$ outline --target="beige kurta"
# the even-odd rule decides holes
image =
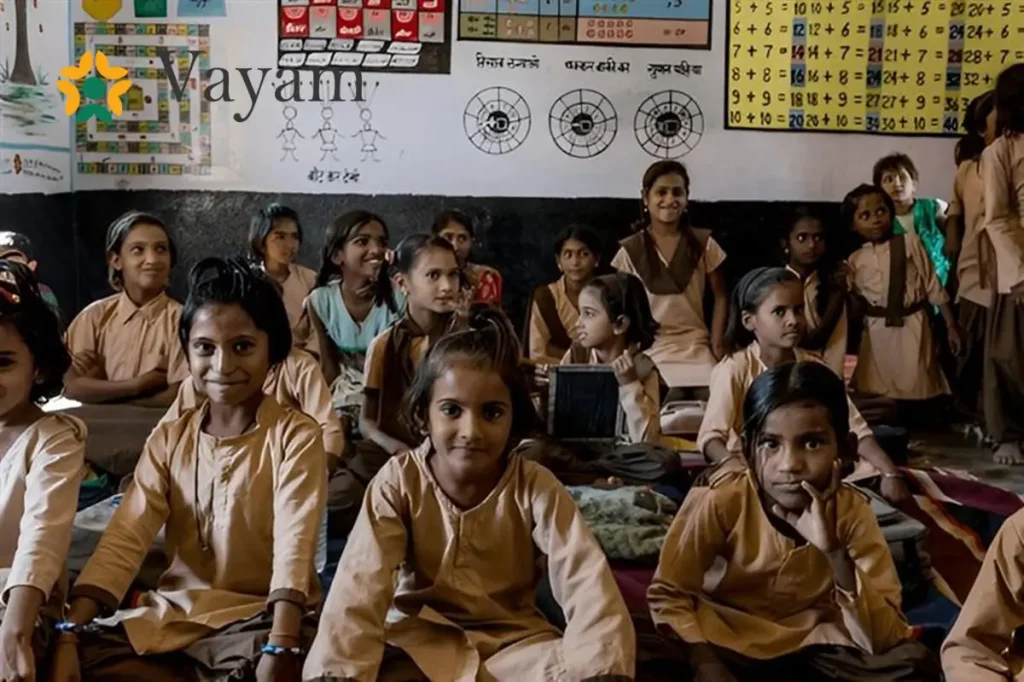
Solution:
[[[187,360],[178,337],[178,330],[182,306],[164,293],[141,307],[136,306],[126,294],[122,292],[91,303],[77,315],[68,328],[65,342],[73,355],[92,350],[102,359],[105,379],[109,381],[121,381],[133,379],[155,369],[164,369],[167,373],[167,384],[182,382],[189,374]]]
[[[654,346],[645,352],[657,365],[662,377],[670,387],[707,386],[716,361],[710,349],[710,336],[702,313],[707,277],[725,261],[726,254],[712,237],[708,237],[702,256],[684,292],[671,295],[656,295],[647,290],[652,313],[660,327]],[[613,268],[630,274],[639,275],[627,252],[621,247],[612,261]],[[667,267],[669,260],[659,253],[662,261]]]
[[[723,440],[732,453],[742,454],[741,434],[743,421],[742,406],[747,391],[756,378],[768,369],[761,360],[759,344],[755,341],[746,348],[723,359],[715,368],[712,374],[709,399],[698,436],[698,447],[701,453],[712,439]],[[872,437],[873,431],[848,397],[850,429],[860,439]],[[822,359],[815,353],[795,348],[796,362],[814,362],[823,363]]]
[[[1024,567],[1021,560],[1024,555],[1024,510],[1020,510],[1006,520],[996,535],[988,550],[977,578],[941,651],[942,665],[948,682],[1004,682],[1011,678],[1018,682],[1024,679],[1024,660],[1019,649],[1012,646],[1015,631],[1024,625]]]
[[[63,570],[69,549],[72,526],[76,511],[80,484],[86,471],[84,456],[87,431],[83,422],[72,416],[54,413],[43,416],[24,430],[1,457],[0,462],[0,603],[5,605],[10,591],[13,587],[32,586],[49,596]]]
[[[756,659],[773,659],[812,645],[854,646],[868,654],[882,653],[908,638],[910,629],[901,612],[901,587],[891,555],[866,496],[844,483],[835,494],[837,537],[856,567],[856,591],[850,594],[835,585],[832,569],[824,553],[808,543],[799,545],[773,528],[761,503],[750,471],[718,471],[708,486],[691,488],[666,537],[657,570],[647,596],[654,624],[668,628],[686,643],[710,643]]]
[[[984,230],[989,236],[994,250],[997,273],[997,293],[1006,294],[1019,289],[1024,283],[1024,134],[998,137],[983,153],[981,160],[981,171],[984,188],[985,215]]]
[[[373,391],[377,402],[375,409],[378,427],[387,435],[407,443],[410,447],[415,444],[416,440],[408,440],[412,434],[406,433],[409,429],[403,414],[404,404],[404,395],[409,386],[400,386],[402,377],[387,377],[385,357],[393,328],[389,328],[372,340],[367,351],[364,374],[364,392]],[[419,336],[410,339],[408,344],[413,368],[417,368],[429,349],[429,336]],[[384,395],[389,395],[393,398],[403,396],[401,404],[382,404],[387,400]],[[386,384],[388,391],[383,390]]]
[[[451,682],[576,682],[597,675],[635,675],[635,631],[603,553],[564,487],[544,467],[511,454],[505,473],[486,500],[471,510],[461,511],[443,494],[428,464],[429,444],[391,459],[370,484],[324,608],[319,632],[306,661],[302,677],[376,681],[385,642],[403,649],[430,679]],[[562,635],[538,613],[534,602],[541,558],[545,557],[553,594],[564,610],[569,624]]]
[[[561,358],[549,354],[548,346],[551,340],[551,333],[536,303],[534,303],[531,310],[528,333],[529,339],[530,359],[543,364],[556,364],[560,362]],[[558,316],[567,334],[572,338],[572,331],[577,325],[579,321],[579,310],[570,300],[566,292],[564,276],[547,286],[553,297]]]
[[[837,323],[824,348],[820,353],[822,360],[840,377],[844,377],[846,352],[848,345],[848,317],[845,306]],[[818,310],[817,298],[820,285],[818,272],[812,272],[803,282],[805,316],[807,321],[809,332],[818,329],[822,322]],[[800,273],[791,268],[787,268],[799,277]]]
[[[218,439],[200,431],[209,403],[183,413],[178,420],[158,426],[148,440],[130,486],[72,591],[72,595],[93,598],[110,614],[123,599],[158,531],[164,526],[169,565],[156,590],[143,594],[134,608],[117,611],[106,624],[121,623],[137,654],[153,654],[181,650],[213,631],[256,616],[280,599],[313,608],[319,601],[320,591],[314,561],[326,494],[326,463],[318,425],[306,415],[281,405],[267,395],[258,410],[255,427],[241,436]]]
[[[957,301],[966,300],[987,308],[991,306],[993,292],[984,286],[985,282],[981,271],[980,248],[980,236],[984,223],[984,189],[978,161],[970,160],[963,163],[958,167],[953,190],[953,199],[949,207],[948,214],[951,220],[958,216],[962,216],[965,227],[957,267],[958,286]]]
[[[317,273],[309,268],[294,263],[289,266],[289,274],[282,284],[282,297],[291,327],[294,334],[300,326],[300,322],[303,316],[304,310],[303,304],[308,295],[316,285]]]
[[[281,404],[303,412],[314,419],[320,426],[323,437],[324,449],[329,456],[338,457],[343,453],[345,444],[344,430],[337,412],[333,409],[330,390],[324,379],[318,363],[308,352],[293,348],[284,361],[270,370],[263,385],[264,393],[272,396]],[[182,383],[175,400],[159,422],[164,423],[176,420],[184,410],[196,407],[203,400],[191,377]]]
[[[898,400],[923,400],[950,393],[950,389],[937,360],[927,308],[903,318],[903,327],[887,327],[885,318],[866,317],[858,360],[851,384],[858,392],[879,395]],[[870,305],[885,307],[888,297],[891,240],[881,243],[866,243],[849,257],[853,291],[865,298]],[[919,239],[908,233],[905,238],[907,260],[906,267],[906,284],[903,305],[908,308],[925,299],[932,305],[948,304],[948,296],[937,279],[934,268]]]
[[[638,380],[625,385],[619,385],[620,406],[625,416],[626,435],[629,443],[650,443],[657,444],[661,442],[660,407],[660,376],[656,367],[644,354],[638,354],[634,362],[639,376]],[[588,364],[593,365],[601,364],[595,351],[591,349]],[[573,364],[571,355],[572,351],[568,351],[559,363],[564,365]]]

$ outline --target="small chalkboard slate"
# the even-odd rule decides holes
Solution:
[[[549,394],[548,435],[557,440],[573,442],[613,442],[624,430],[624,416],[619,403],[619,385],[611,367],[600,365],[562,365],[552,367],[549,373]]]

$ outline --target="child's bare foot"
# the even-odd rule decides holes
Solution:
[[[1000,444],[994,455],[995,462],[999,464],[1010,465],[1024,465],[1024,454],[1021,450],[1019,442],[1005,442]]]

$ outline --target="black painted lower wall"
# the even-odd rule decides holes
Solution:
[[[275,194],[241,192],[97,191],[55,195],[0,195],[0,229],[25,232],[34,242],[39,253],[39,278],[53,289],[69,319],[91,301],[109,294],[104,255],[105,230],[111,221],[127,210],[136,209],[155,213],[170,225],[181,256],[172,280],[172,294],[183,301],[187,269],[202,256],[239,254],[244,249],[250,214],[273,200],[296,208],[302,219],[306,239],[301,248],[300,262],[316,269],[326,226],[339,214],[357,208],[374,211],[387,221],[393,244],[409,233],[428,230],[436,214],[447,208],[460,208],[473,216],[477,224],[477,242],[474,260],[499,267],[505,278],[505,305],[518,327],[531,289],[558,276],[551,247],[556,235],[572,222],[590,224],[606,241],[605,264],[613,257],[617,241],[628,234],[630,224],[639,217],[640,200],[604,199],[484,198],[396,195],[390,196]],[[752,267],[779,262],[778,234],[796,205],[784,202],[715,202],[692,204],[693,225],[710,227],[728,255],[726,274],[731,283]],[[826,219],[833,224],[838,211],[836,205],[817,205]]]

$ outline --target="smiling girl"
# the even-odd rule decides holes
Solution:
[[[170,272],[176,260],[176,248],[165,225],[154,216],[133,211],[121,216],[109,226],[106,237],[106,248],[109,284],[118,293],[90,304],[76,316],[67,330],[66,343],[72,355],[73,364],[65,376],[66,397],[86,403],[133,401],[137,404],[166,407],[173,401],[180,383],[188,374],[187,362],[176,337],[182,306],[166,294]]]
[[[728,291],[720,267],[727,257],[708,231],[690,227],[688,215],[690,180],[686,167],[676,161],[660,161],[647,168],[642,181],[643,217],[639,232],[623,241],[611,265],[617,269],[639,277],[647,290],[651,308],[660,328],[655,344],[648,352],[669,387],[694,389],[708,386],[711,370],[721,355],[728,305]],[[710,335],[704,320],[704,296],[707,283],[711,285],[715,300]]]

